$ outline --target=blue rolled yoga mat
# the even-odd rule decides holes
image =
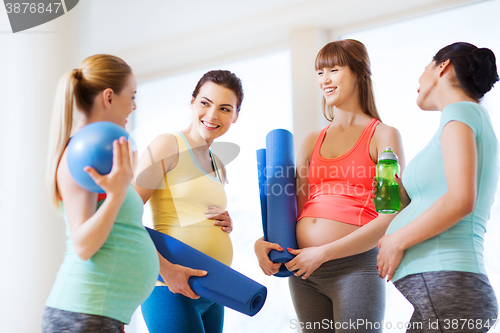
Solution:
[[[254,281],[217,260],[168,235],[146,227],[159,253],[170,262],[176,264],[196,269],[204,270],[209,273],[203,277],[189,277],[189,283],[190,287],[197,295],[250,316],[253,316],[260,311],[264,304],[267,296],[267,291],[266,287]]]
[[[267,241],[274,243],[278,243],[283,249],[283,251],[272,250],[269,254],[270,260],[275,263],[285,263],[293,259],[295,256],[288,252],[287,247],[297,249],[296,232],[296,220],[297,216],[296,201],[296,189],[293,136],[289,131],[282,129],[277,129],[268,133],[266,138],[265,161],[264,179],[259,176],[259,188],[261,190],[261,210],[267,209],[267,213],[261,212],[266,218],[264,235],[267,231]],[[281,265],[280,270],[275,276],[282,277],[291,276],[293,273],[288,270],[285,265]],[[266,205],[262,205],[262,199],[264,195],[267,199]],[[258,152],[258,160],[261,153]],[[266,192],[262,195],[262,189]],[[265,180],[265,184],[260,183]],[[259,171],[261,167],[259,164]]]
[[[267,207],[266,184],[266,177],[265,173],[266,163],[266,149],[258,149],[257,152],[258,179],[259,184],[259,188],[261,207],[262,224],[263,226],[264,240],[268,242],[267,227]]]

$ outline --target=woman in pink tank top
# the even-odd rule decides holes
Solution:
[[[376,241],[383,235],[394,215],[377,215],[372,200],[372,185],[378,155],[388,146],[392,147],[398,156],[402,169],[404,165],[404,157],[400,135],[396,129],[381,123],[374,101],[369,58],[365,46],[357,40],[340,40],[325,45],[317,55],[315,66],[318,74],[318,83],[323,95],[324,115],[330,122],[329,126],[306,136],[301,145],[296,164],[298,221],[296,228],[299,250],[288,250],[297,256],[285,265],[295,274],[289,278],[290,291],[298,319],[295,323],[304,332],[329,331],[342,332],[381,332],[385,306],[385,287],[377,272],[376,265],[377,250]],[[277,273],[280,264],[271,263],[266,255],[273,249],[280,250],[280,246],[260,239],[254,244],[261,268],[267,276]]]

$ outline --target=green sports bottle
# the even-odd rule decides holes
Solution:
[[[390,214],[397,213],[399,210],[400,201],[398,184],[396,182],[394,178],[397,173],[399,176],[400,169],[397,156],[393,151],[391,147],[386,147],[384,151],[380,154],[376,168],[377,191],[374,200],[375,208],[378,213]]]

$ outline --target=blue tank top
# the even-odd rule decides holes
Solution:
[[[439,129],[427,145],[408,165],[402,177],[403,184],[411,199],[411,203],[394,218],[385,234],[391,234],[411,222],[426,210],[447,191],[440,140],[443,128],[449,121],[459,121],[467,125],[474,131],[477,149],[477,194],[476,203],[473,211],[463,219],[446,231],[421,243],[417,244],[406,250],[403,258],[393,277],[393,282],[407,275],[432,271],[461,271],[486,274],[483,259],[483,240],[497,186],[499,169],[498,162],[497,139],[492,127],[490,118],[486,110],[477,103],[467,102],[461,102],[447,105],[442,112]]]
[[[154,244],[142,224],[143,203],[141,198],[131,184],[128,189],[126,198],[119,211],[109,236],[101,248],[87,261],[81,260],[75,252],[65,211],[62,203],[67,235],[67,250],[52,290],[46,302],[46,306],[69,311],[104,316],[112,318],[128,324],[134,311],[152,292],[159,273],[159,264],[158,257]],[[104,202],[100,200],[98,207]]]

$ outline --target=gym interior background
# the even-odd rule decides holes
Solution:
[[[268,299],[260,313],[251,319],[228,308],[226,312],[225,332],[296,332],[289,321],[295,318],[286,280],[262,275],[253,251],[253,242],[262,235],[255,151],[264,146],[266,132],[276,128],[284,128],[294,132],[296,151],[305,133],[327,126],[321,112],[321,94],[317,86],[313,62],[317,51],[330,40],[355,37],[366,45],[371,59],[377,105],[383,121],[401,131],[407,162],[425,145],[438,127],[439,112],[422,112],[415,103],[419,75],[438,49],[455,41],[468,41],[480,47],[489,47],[500,58],[499,21],[500,1],[442,0],[403,1],[395,0],[366,1],[312,0],[256,0],[249,2],[224,0],[184,2],[177,1],[85,0],[59,19],[21,33],[11,34],[6,11],[0,10],[0,205],[0,244],[1,248],[0,293],[0,332],[39,332],[42,309],[64,254],[66,237],[61,217],[53,210],[47,197],[44,179],[48,132],[57,80],[65,71],[77,67],[83,58],[96,53],[110,53],[121,57],[131,65],[138,79],[137,108],[128,127],[142,150],[159,133],[180,130],[189,120],[188,106],[192,90],[203,73],[211,69],[230,69],[243,80],[245,95],[239,120],[221,140],[235,143],[241,148],[240,155],[228,167],[228,209],[236,226],[231,236],[235,253],[232,267],[268,287]],[[500,204],[497,191],[485,241],[485,259],[489,276],[498,298],[500,294]],[[389,282],[385,322],[393,324],[408,321],[413,308]],[[498,84],[481,102],[489,110],[497,135],[500,135],[500,88]],[[148,333],[138,310],[126,333]],[[384,332],[404,332],[393,327]],[[143,223],[151,223],[146,212]],[[500,325],[490,332],[500,332]]]

